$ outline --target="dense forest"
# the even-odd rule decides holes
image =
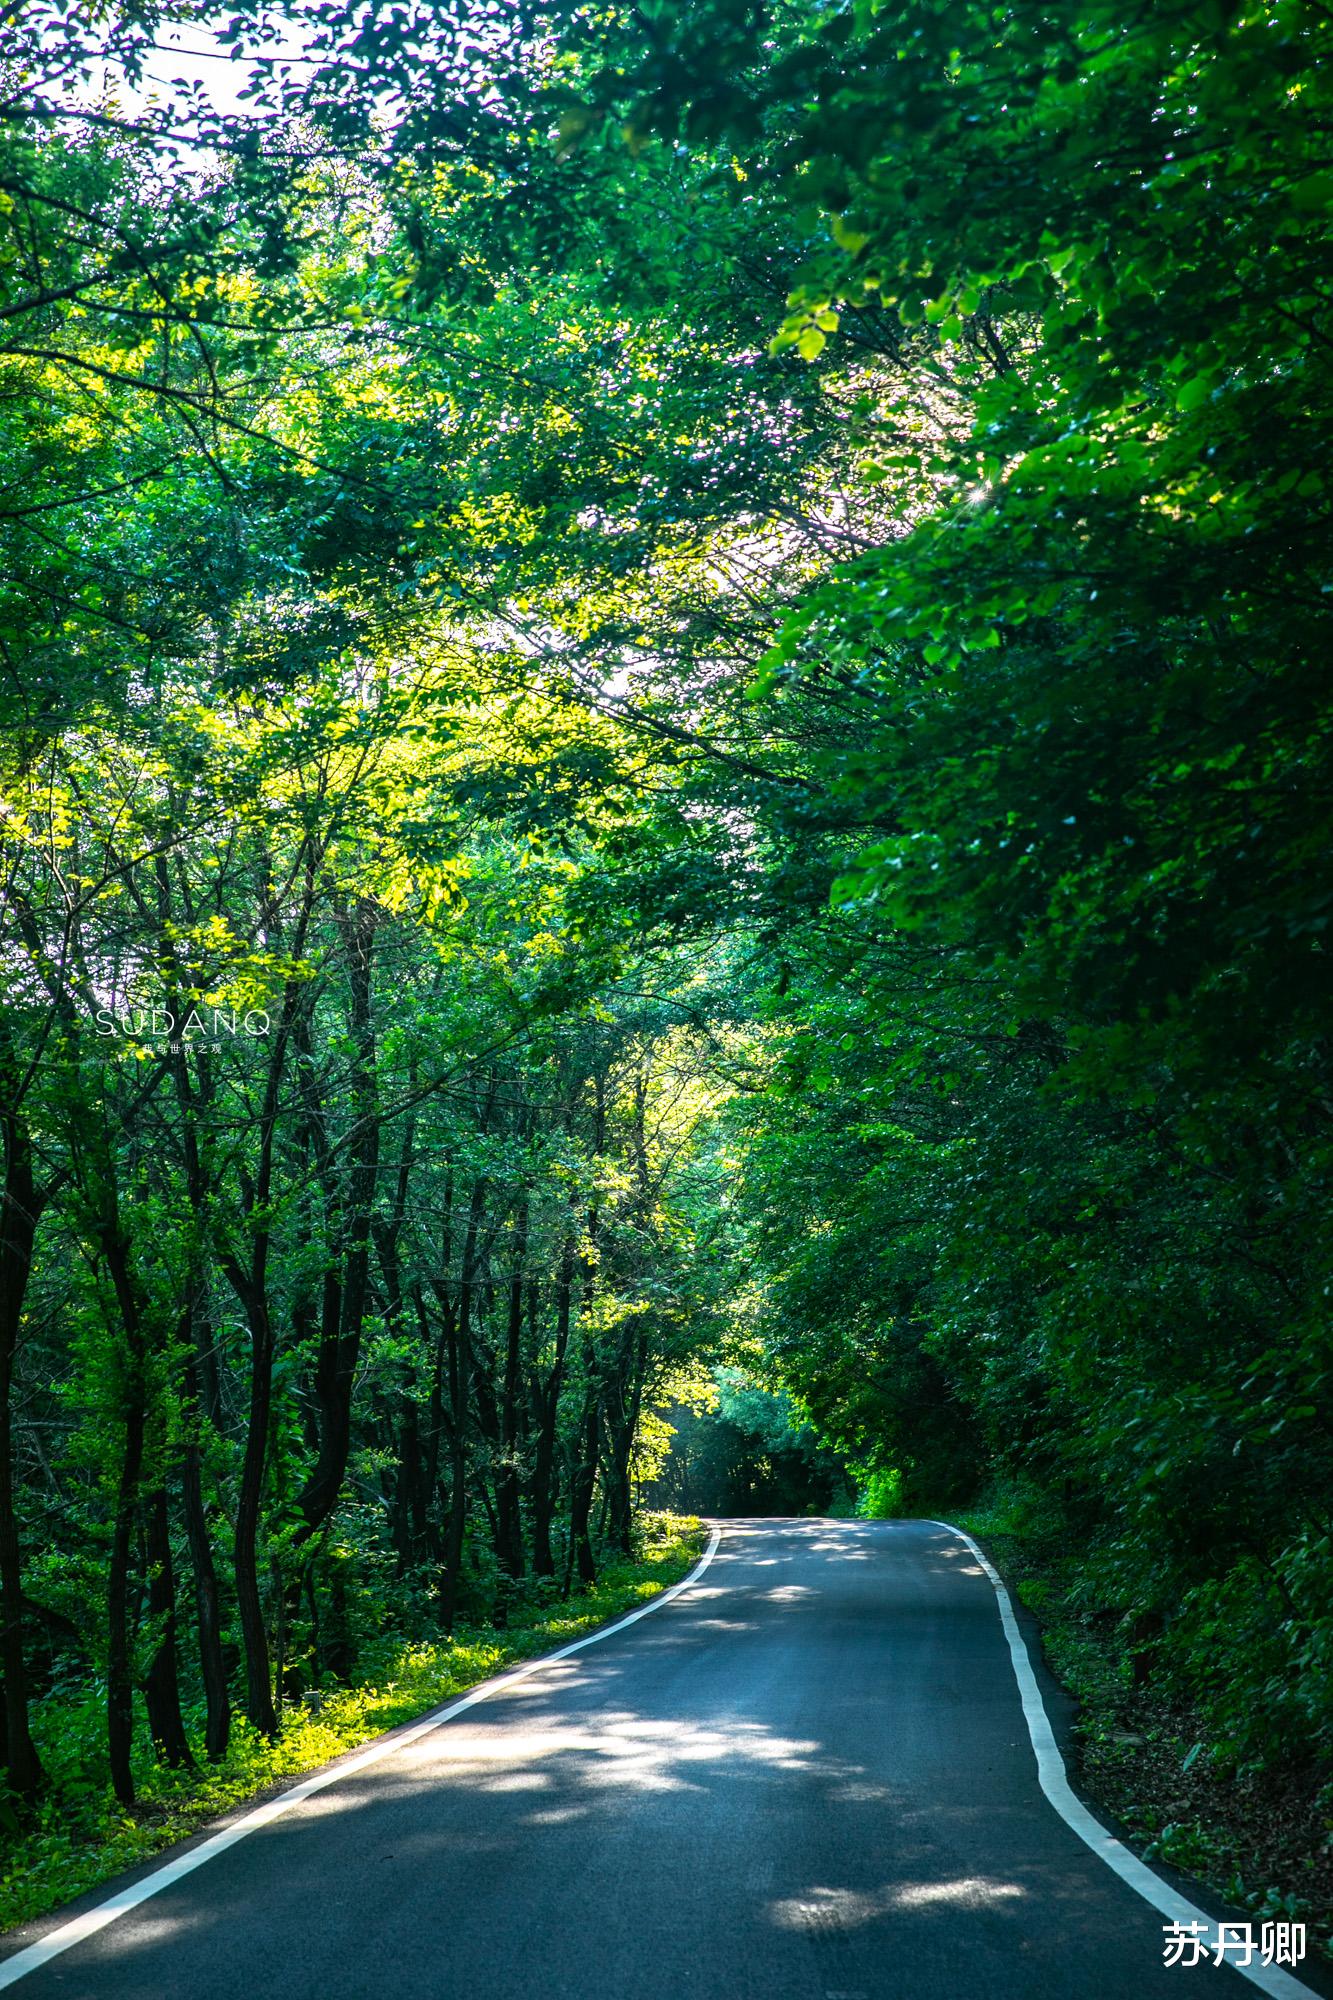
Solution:
[[[1216,1757],[1250,1771],[1328,1758],[1333,1680],[1333,1403],[1330,1399],[1329,732],[1329,20],[1315,0],[987,1],[642,0],[636,7],[372,0],[209,12],[188,0],[37,1],[8,10],[0,66],[0,966],[0,1576],[7,1827],[141,1792],[146,1770],[222,1760],[238,1731],[271,1740],[310,1691],[354,1682],[377,1643],[527,1620],[638,1551],[642,1510],[954,1509],[1000,1487],[1055,1522],[1141,1672],[1189,1695]],[[211,52],[173,82],[177,28]]]

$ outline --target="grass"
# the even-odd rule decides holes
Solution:
[[[280,1737],[271,1742],[237,1718],[225,1759],[191,1774],[155,1764],[146,1745],[135,1773],[140,1800],[132,1811],[117,1804],[104,1777],[104,1708],[96,1696],[48,1707],[38,1722],[41,1753],[52,1782],[31,1823],[6,1833],[0,1876],[0,1931],[34,1919],[148,1858],[287,1779],[295,1778],[430,1710],[512,1664],[559,1647],[655,1596],[685,1576],[706,1544],[706,1530],[692,1517],[653,1516],[646,1520],[643,1559],[608,1564],[596,1584],[523,1626],[458,1630],[452,1638],[389,1643],[360,1683],[323,1693],[317,1705],[287,1709]]]

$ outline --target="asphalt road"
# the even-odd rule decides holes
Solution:
[[[1090,1852],[1044,1799],[993,1589],[965,1543],[933,1523],[767,1522],[730,1523],[712,1565],[692,1589],[629,1628],[501,1692],[375,1765],[351,1773],[16,1983],[21,2000],[505,2000],[1105,2000],[1254,1995],[1236,1970],[1163,1966],[1162,1918]]]

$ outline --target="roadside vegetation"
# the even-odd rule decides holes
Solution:
[[[352,1682],[309,1691],[283,1718],[279,1734],[271,1738],[239,1722],[223,1758],[198,1770],[173,1769],[153,1758],[150,1744],[143,1745],[136,1764],[138,1803],[128,1811],[115,1800],[106,1781],[103,1716],[99,1702],[53,1705],[39,1717],[39,1747],[53,1781],[36,1817],[7,1845],[0,1883],[0,1930],[33,1920],[296,1777],[428,1712],[519,1661],[556,1649],[649,1600],[684,1577],[707,1545],[707,1531],[694,1519],[656,1514],[642,1518],[636,1556],[610,1561],[598,1581],[561,1602],[531,1587],[508,1628],[461,1627],[449,1638],[405,1638],[389,1630],[365,1646]],[[197,1709],[186,1709],[186,1723],[202,1732],[206,1717]]]
[[[1081,1794],[1119,1820],[1139,1853],[1205,1881],[1218,1895],[1262,1919],[1289,1919],[1310,1926],[1311,1947],[1333,1957],[1333,1785],[1326,1768],[1299,1755],[1241,1763],[1218,1753],[1210,1739],[1208,1715],[1149,1667],[1129,1624],[1099,1590],[1095,1572],[1068,1546],[1060,1517],[1014,1488],[959,1517],[1038,1625],[1046,1664],[1075,1702],[1073,1779]]]

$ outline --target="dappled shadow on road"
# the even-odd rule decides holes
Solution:
[[[822,1566],[860,1565],[893,1558],[929,1574],[949,1573],[984,1578],[985,1572],[972,1552],[956,1533],[927,1520],[790,1520],[778,1522],[758,1518],[729,1520],[724,1525],[736,1552],[743,1553],[746,1570],[764,1571],[796,1564],[807,1565],[814,1556]],[[772,1530],[781,1529],[775,1543]]]
[[[935,1574],[946,1573],[963,1576],[985,1578],[987,1573],[978,1562],[972,1550],[955,1537],[942,1533],[929,1545],[929,1572]]]
[[[871,1559],[875,1543],[881,1540],[886,1523],[854,1520],[838,1521],[800,1518],[778,1521],[762,1517],[729,1519],[724,1525],[730,1544],[741,1543],[747,1569],[763,1570],[796,1563],[807,1563],[811,1555],[833,1563],[862,1563]]]
[[[129,1972],[135,2000],[238,1999],[266,1989],[247,1942],[260,1909],[268,1935],[302,1934],[303,1964],[282,1986],[288,2000],[439,2000],[443,1993],[509,2000],[528,1994],[662,2000],[686,1989],[691,1913],[723,1906],[748,1966],[771,1962],[773,1997],[898,1994],[881,1972],[889,1962],[913,1967],[928,1994],[950,1993],[960,1935],[976,1970],[996,1973],[1030,1948],[1034,1916],[1095,1950],[1107,1924],[1093,1868],[1071,1868],[1020,1810],[1002,1810],[980,1784],[905,1785],[892,1771],[892,1743],[875,1736],[860,1756],[844,1733],[773,1726],[738,1709],[694,1720],[628,1699],[615,1677],[581,1670],[548,1687],[517,1689],[314,1798],[208,1871],[207,1896],[158,1898],[98,1942],[97,1951]],[[364,1985],[367,1958],[382,1937],[393,1975],[382,1988]],[[596,1937],[597,1982],[581,1987],[580,1938]],[[728,1986],[720,1969],[710,1992],[760,1994],[761,1985]],[[532,1985],[533,1952],[539,1951],[544,1980]]]
[[[565,1789],[584,1793],[700,1790],[715,1782],[721,1765],[738,1761],[780,1770],[809,1772],[820,1768],[817,1742],[774,1735],[755,1722],[736,1721],[721,1727],[637,1716],[628,1711],[611,1711],[584,1725],[554,1722],[548,1728],[501,1728],[451,1733],[447,1748],[449,1779],[480,1792]],[[439,1758],[438,1746],[429,1755]]]
[[[971,1876],[947,1880],[886,1883],[871,1891],[813,1885],[795,1897],[781,1899],[770,1906],[773,1921],[782,1928],[799,1929],[811,1924],[846,1928],[864,1924],[892,1912],[945,1906],[954,1910],[973,1910],[1026,1897],[1030,1892],[1019,1883]]]

